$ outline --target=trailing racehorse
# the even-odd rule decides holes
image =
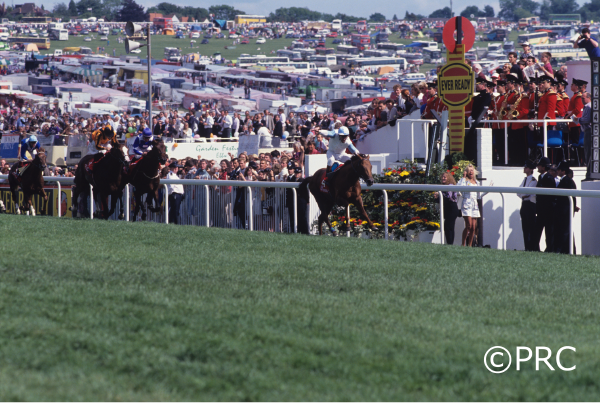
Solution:
[[[371,171],[372,168],[369,155],[355,155],[331,175],[328,181],[330,185],[328,190],[322,186],[325,175],[325,168],[316,171],[314,175],[304,179],[299,188],[299,192],[305,192],[305,197],[308,198],[307,186],[315,198],[320,210],[320,214],[318,218],[318,223],[319,235],[322,235],[322,225],[325,221],[331,229],[329,216],[334,206],[346,207],[351,203],[358,209],[360,213],[367,221],[370,227],[373,229],[373,225],[364,208],[361,196],[361,186],[359,180],[362,178],[370,187],[374,182]],[[350,224],[346,217],[346,228]]]
[[[19,177],[16,170],[20,167],[20,162],[15,163],[12,167],[9,176],[9,183],[13,201],[16,206],[16,214],[21,214],[21,207],[23,208],[23,211],[29,211],[31,215],[35,215],[35,210],[31,201],[33,194],[39,194],[45,199],[44,208],[42,211],[45,215],[48,205],[48,197],[43,188],[44,184],[43,176],[43,172],[46,167],[46,154],[44,149],[40,148],[35,157],[28,167],[23,172]],[[23,205],[19,206],[18,201],[18,188],[21,187],[24,195]]]
[[[125,184],[123,168],[126,163],[125,155],[121,146],[117,143],[112,143],[112,148],[104,154],[98,154],[86,155],[80,161],[75,176],[75,186],[73,187],[72,206],[71,211],[76,212],[78,208],[78,198],[80,194],[89,194],[89,185],[92,184],[95,198],[99,201],[101,210],[101,217],[107,219],[113,214],[116,208],[117,200],[121,200]],[[124,206],[121,202],[119,219],[123,219],[124,215],[123,212]],[[109,195],[111,198],[111,205],[109,211],[108,201]]]
[[[160,188],[160,181],[159,172],[161,165],[166,163],[167,157],[165,144],[160,140],[154,140],[152,143],[152,149],[140,158],[130,164],[129,170],[126,176],[126,181],[134,186],[134,195],[136,203],[132,221],[135,221],[138,213],[142,207],[142,196],[147,193],[146,203],[147,207],[153,212],[161,211],[158,205],[158,192]],[[142,209],[142,220],[146,220],[146,209]],[[152,201],[156,202],[157,207],[152,207]]]

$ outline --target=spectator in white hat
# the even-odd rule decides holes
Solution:
[[[523,51],[520,57],[520,59],[526,59],[529,57],[534,57],[533,53],[531,52],[531,48],[529,42],[525,42],[521,44]]]

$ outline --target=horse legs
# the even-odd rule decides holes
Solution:
[[[366,219],[371,230],[374,230],[375,228],[364,208],[362,197],[360,195],[352,196],[354,197],[350,201],[358,210],[362,217]]]
[[[42,215],[47,215],[48,211],[48,196],[44,189],[42,188],[41,188],[38,193],[39,195],[43,197],[44,201],[43,207],[41,210]],[[35,211],[34,214],[35,216]]]
[[[142,194],[138,191],[134,191],[135,204],[135,208],[133,214],[132,221],[135,222],[137,218],[137,216],[140,210],[142,202],[141,201]],[[145,219],[145,212],[144,210],[142,219]]]
[[[18,187],[14,187],[16,188],[11,188],[11,192],[13,203],[14,204],[16,209],[15,213],[18,215],[22,214],[21,213],[21,211],[18,198]]]
[[[106,220],[108,219],[110,215],[114,212],[114,207],[109,213],[108,199],[109,195],[104,193],[99,194],[99,198],[102,210],[102,218]]]
[[[148,193],[148,196],[146,200],[147,205],[151,212],[156,213],[161,211],[160,207],[158,204],[159,197],[158,192],[158,188],[156,188],[156,189]],[[152,205],[152,201],[156,201],[156,207],[151,207]]]
[[[79,187],[75,185],[75,186],[72,187],[72,199],[71,197],[72,204],[71,208],[72,216],[77,219],[79,205],[78,201],[80,193]]]

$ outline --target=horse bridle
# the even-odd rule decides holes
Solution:
[[[36,163],[35,167],[36,166],[42,170],[46,169],[47,165],[41,165],[40,163]],[[40,162],[39,155],[43,154],[46,155],[45,152],[39,152],[37,154],[38,158],[37,158]],[[34,160],[35,162],[35,159]]]
[[[366,175],[365,174],[361,175],[357,170],[354,165],[354,163],[352,159],[350,160],[351,164],[350,164],[354,171],[358,176],[366,182],[370,179],[369,178],[365,178]]]

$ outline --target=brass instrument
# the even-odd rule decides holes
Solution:
[[[502,121],[505,118],[508,112],[508,111],[505,110],[506,106],[507,106],[507,102],[505,100],[502,104],[502,105],[498,114],[499,117]]]
[[[510,116],[509,119],[514,120],[516,120],[518,117],[519,113],[517,109],[518,108],[521,101],[524,96],[524,94],[520,94],[519,97],[515,103],[510,107],[511,111],[506,113]]]

